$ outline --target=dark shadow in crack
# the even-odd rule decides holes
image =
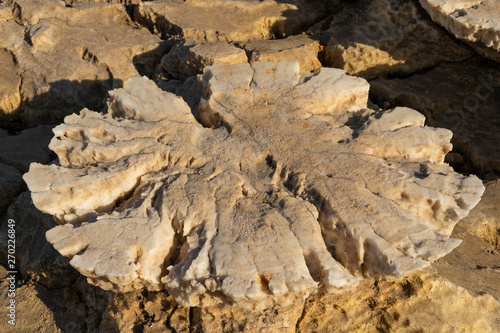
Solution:
[[[64,117],[73,113],[77,113],[84,108],[96,111],[104,111],[106,104],[106,98],[110,89],[124,85],[121,80],[113,79],[107,80],[84,80],[80,81],[62,80],[49,83],[45,88],[45,92],[37,94],[32,98],[24,100],[19,112],[10,116],[3,116],[3,121],[0,125],[0,128],[6,129],[11,131],[16,130],[20,130],[41,125],[55,125],[59,124],[63,121]]]
[[[175,44],[179,42],[178,40],[168,39],[160,42],[156,48],[150,51],[139,54],[133,57],[132,61],[138,73],[142,76],[146,76],[151,79],[156,80],[158,79],[158,72],[157,68],[159,65],[163,56],[169,52]]]
[[[101,321],[105,310],[112,297],[112,293],[88,284],[85,278],[69,265],[69,259],[60,255],[45,238],[46,231],[57,226],[52,217],[37,210],[33,204],[29,192],[24,192],[16,198],[0,221],[0,265],[7,267],[7,244],[6,240],[8,219],[15,220],[16,250],[15,256],[16,265],[17,297],[21,297],[18,307],[19,316],[33,317],[24,321],[31,323],[32,327],[18,327],[24,331],[28,331],[32,328],[37,327],[48,329],[55,326],[63,332],[95,332]]]

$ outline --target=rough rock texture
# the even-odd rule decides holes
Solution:
[[[95,332],[100,325],[105,308],[111,300],[111,293],[88,284],[85,278],[71,267],[67,258],[61,257],[43,237],[46,231],[56,226],[52,216],[42,213],[33,206],[29,192],[25,192],[16,198],[0,221],[0,290],[2,297],[0,297],[0,315],[5,318],[6,314],[6,302],[10,300],[6,293],[7,282],[3,275],[5,271],[4,267],[7,262],[7,221],[12,218],[15,222],[16,240],[16,268],[18,272],[16,278],[18,283],[16,293],[16,327],[11,327],[5,324],[6,332]]]
[[[4,49],[0,49],[0,67],[2,70],[2,74],[0,77],[0,114],[9,114],[17,111],[21,105],[21,94],[20,92],[21,80],[17,72],[17,67],[15,63],[13,55],[8,51]]]
[[[12,13],[10,9],[6,7],[2,4],[0,2],[0,20],[6,20],[12,18]]]
[[[10,204],[21,189],[23,185],[22,177],[22,173],[17,170],[11,166],[0,163],[0,217],[4,211]]]
[[[496,251],[500,252],[500,205],[499,207],[500,199],[500,180],[495,180],[486,184],[486,191],[483,199],[475,210],[468,217],[462,224],[471,234],[478,236],[494,247]]]
[[[187,40],[177,44],[161,59],[160,70],[165,74],[178,78],[185,79],[190,76],[194,76],[198,74],[202,74],[205,67],[224,62],[233,64],[243,62],[247,62],[247,57],[244,50],[226,42],[204,43],[198,43],[192,40]]]
[[[500,6],[497,0],[421,0],[419,1],[431,16],[433,20],[439,23],[457,37],[468,42],[472,43],[475,49],[484,55],[490,57],[495,60],[500,61]]]
[[[28,332],[51,333],[82,332],[97,332],[101,322],[102,313],[109,302],[106,298],[105,292],[89,285],[84,288],[80,286],[85,286],[84,282],[80,281],[73,285],[55,289],[50,289],[38,284],[27,283],[18,286],[16,290],[16,326],[12,326],[6,323],[2,326],[3,332],[22,333]],[[0,291],[3,296],[7,294],[8,287],[4,267],[0,265]],[[8,312],[7,305],[11,298],[0,297],[0,316],[5,319]]]
[[[275,302],[285,306],[296,296],[303,297],[319,288],[330,291],[353,284],[363,277],[401,275],[420,269],[454,249],[461,241],[447,238],[455,225],[478,201],[485,187],[477,177],[459,175],[442,161],[450,148],[450,131],[422,126],[425,118],[416,111],[402,107],[381,113],[366,109],[369,85],[362,79],[346,76],[342,70],[326,68],[300,79],[298,62],[256,62],[252,64],[218,64],[207,68],[204,78],[204,96],[198,116],[205,129],[194,118],[187,104],[175,95],[163,92],[145,78],[131,79],[124,88],[110,92],[109,114],[103,115],[87,110],[66,118],[65,123],[57,127],[50,148],[57,153],[60,165],[33,164],[25,177],[37,208],[54,216],[63,225],[48,231],[47,238],[61,254],[71,258],[71,265],[104,289],[128,290],[146,287],[151,290],[166,288],[179,304],[194,306],[222,300],[248,306],[264,307]]]
[[[317,299],[311,299],[307,302],[302,316],[297,325],[297,332],[409,332],[496,332],[500,327],[498,316],[500,305],[491,296],[473,297],[465,290],[452,284],[429,270],[413,275],[402,281],[395,282],[379,281],[366,281],[357,288],[355,293],[351,294],[346,293],[339,296],[332,295]]]
[[[67,258],[59,256],[52,246],[45,241],[43,237],[46,231],[56,226],[56,224],[51,216],[40,212],[34,207],[30,197],[29,192],[24,192],[14,200],[7,211],[6,215],[2,217],[0,226],[1,254],[2,263],[6,262],[7,227],[7,223],[8,219],[13,219],[16,223],[16,265],[19,267],[20,275],[26,279],[42,285],[47,288],[54,288],[67,286],[72,284],[79,274],[70,266]]]
[[[108,332],[133,332],[139,330],[146,332],[236,332],[298,332],[327,331],[335,324],[335,331],[350,332],[357,330],[365,332],[396,331],[451,331],[450,325],[466,332],[469,327],[475,331],[496,333],[498,329],[498,307],[485,292],[500,300],[495,275],[500,275],[495,269],[499,254],[480,239],[467,232],[468,221],[479,214],[483,208],[488,209],[482,202],[494,200],[496,194],[488,184],[482,200],[471,212],[468,217],[459,222],[454,235],[464,240],[456,250],[433,264],[440,276],[430,271],[414,274],[395,282],[370,279],[363,280],[355,290],[337,296],[319,294],[309,297],[306,301],[298,300],[288,307],[272,307],[259,312],[251,311],[235,306],[220,304],[215,306],[199,308],[180,307],[167,292],[150,292],[138,290],[128,293],[118,293],[114,296],[87,285],[82,279],[72,280],[76,275],[69,266],[66,259],[59,257],[49,244],[37,237],[55,224],[50,217],[36,210],[31,203],[28,193],[22,195],[22,200],[12,205],[7,217],[22,221],[44,221],[48,223],[24,223],[18,235],[33,235],[32,238],[25,238],[19,243],[27,248],[23,252],[37,255],[42,268],[47,264],[43,279],[33,270],[23,268],[24,263],[30,265],[30,261],[20,260],[20,266],[29,278],[19,289],[18,313],[22,314],[17,325],[19,333],[30,329],[41,333],[93,331]],[[4,316],[4,298],[0,298],[0,315]],[[54,265],[65,263],[67,270],[54,269]],[[5,288],[4,278],[0,275],[0,288]],[[50,289],[45,287],[46,281],[52,281]],[[26,208],[31,214],[24,215]],[[465,287],[466,292],[455,284]],[[0,266],[0,274],[5,271]],[[30,281],[38,281],[34,285]]]
[[[0,62],[13,61],[17,66],[6,66],[9,91],[2,89],[4,77],[0,78],[0,118],[11,119],[15,111],[20,112],[17,116],[29,125],[34,126],[43,123],[59,122],[66,115],[80,110],[84,107],[100,108],[104,103],[107,90],[121,86],[125,80],[143,73],[143,68],[150,67],[161,58],[161,40],[144,29],[139,29],[135,23],[131,22],[123,6],[111,4],[93,4],[86,2],[78,2],[72,7],[65,7],[63,2],[18,0],[6,2],[14,14],[13,20],[0,21]]]
[[[429,71],[419,73],[405,79],[378,79],[370,82],[371,86],[371,98],[378,104],[382,106],[401,105],[417,109],[426,116],[428,125],[447,128],[454,132],[452,140],[454,150],[463,157],[455,156],[450,162],[460,163],[462,159],[472,164],[472,168],[466,168],[463,172],[473,172],[489,178],[497,178],[500,174],[500,98],[500,67],[494,62],[479,57],[460,63],[450,63],[442,64]]]
[[[169,37],[180,38],[190,37],[196,40],[209,42],[222,41],[235,41],[258,40],[284,36],[299,33],[302,26],[311,24],[324,14],[324,4],[320,1],[309,1],[297,0],[285,1],[265,0],[261,1],[243,0],[192,0],[181,2],[173,0],[161,0],[152,2],[141,2],[135,11],[134,16],[137,21],[165,39]]]
[[[416,0],[362,0],[345,6],[339,13],[335,13],[328,29],[319,33],[319,37],[325,45],[324,54],[324,65],[344,69],[348,74],[371,78],[381,75],[393,74],[406,75],[445,62],[462,60],[472,56],[472,51],[455,40],[426,17],[426,13],[421,8]]]
[[[463,223],[459,223],[451,236],[458,237],[463,240],[462,244],[456,249],[448,255],[433,264],[440,276],[454,283],[467,289],[471,294],[476,296],[487,294],[492,296],[498,301],[500,301],[500,292],[497,286],[500,284],[499,258],[500,254],[491,244],[487,243],[479,237],[469,232],[469,219],[464,219]]]
[[[10,165],[23,172],[28,171],[29,167],[32,162],[47,163],[54,159],[54,155],[48,148],[51,138],[53,137],[52,126],[43,125],[31,129],[27,129],[20,132],[16,135],[12,135],[0,136],[0,163]]]
[[[249,62],[262,61],[298,61],[300,65],[301,75],[305,74],[307,72],[315,72],[322,66],[318,58],[318,54],[321,48],[320,43],[312,39],[305,35],[296,35],[284,39],[270,40],[254,41],[238,43],[238,45],[246,50],[249,55]]]

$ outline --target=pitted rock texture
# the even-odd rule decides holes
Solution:
[[[77,2],[71,7],[65,7],[64,3],[46,0],[28,1],[22,0],[10,1],[4,1],[15,16],[0,23],[0,63],[5,65],[0,82],[0,119],[20,119],[29,126],[51,123],[59,123],[64,116],[80,110],[84,107],[99,109],[104,105],[107,90],[122,86],[127,79],[144,74],[141,69],[153,67],[161,58],[162,41],[144,28],[141,28],[131,21],[123,5],[115,4],[100,4],[85,2]]]
[[[495,0],[421,0],[419,1],[431,16],[433,20],[439,23],[455,36],[472,44],[478,52],[495,60],[500,61],[500,4]]]
[[[301,28],[314,23],[323,16],[325,3],[318,1],[311,1],[297,0],[285,1],[265,0],[261,1],[245,0],[190,0],[181,2],[173,0],[160,0],[152,2],[141,2],[133,14],[136,20],[163,38],[192,38],[198,41],[214,42],[219,41],[239,41],[269,39],[275,37],[281,37],[302,32]]]
[[[454,62],[463,60],[473,55],[472,50],[457,41],[429,19],[416,0],[364,0],[351,3],[339,12],[334,14],[328,29],[317,33],[325,46],[324,53],[325,65],[343,69],[349,74],[370,78],[383,75],[407,75],[436,65],[443,62]]]
[[[25,177],[36,207],[54,216],[62,225],[48,231],[47,238],[61,254],[70,258],[72,266],[103,288],[125,291],[145,287],[152,290],[166,288],[179,304],[192,306],[212,304],[222,300],[260,309],[274,303],[285,305],[296,296],[303,297],[320,288],[329,292],[351,285],[368,276],[398,276],[420,269],[454,249],[461,241],[448,237],[453,227],[479,200],[484,188],[479,178],[456,174],[443,160],[450,148],[451,131],[423,126],[425,117],[413,109],[401,108],[380,112],[366,109],[369,84],[362,79],[348,76],[341,70],[323,68],[317,74],[301,77],[298,62],[257,62],[250,64],[218,64],[207,68],[204,78],[204,97],[200,103],[198,118],[205,127],[195,120],[187,104],[177,96],[163,92],[146,78],[133,78],[123,88],[110,92],[109,113],[105,115],[86,110],[66,118],[65,123],[57,127],[50,147],[59,156],[59,165],[33,164]]]

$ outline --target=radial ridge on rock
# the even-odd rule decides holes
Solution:
[[[485,188],[477,177],[460,175],[442,161],[450,149],[451,131],[424,126],[425,117],[415,110],[399,107],[385,112],[367,109],[369,84],[363,79],[349,76],[342,70],[327,68],[301,76],[298,62],[256,62],[234,64],[220,63],[206,68],[203,79],[204,93],[196,119],[188,106],[180,97],[161,91],[150,79],[138,77],[128,80],[124,87],[110,92],[108,113],[104,115],[86,109],[65,118],[64,123],[55,128],[50,148],[59,156],[59,163],[48,165],[33,163],[24,178],[37,208],[54,216],[60,225],[47,232],[47,238],[62,255],[71,258],[71,265],[102,288],[123,291],[145,287],[151,290],[166,289],[181,305],[198,306],[223,301],[259,308],[277,302],[285,304],[294,296],[305,297],[319,289],[331,292],[351,285],[368,276],[399,276],[422,268],[453,250],[461,241],[449,238],[454,225],[478,203]]]

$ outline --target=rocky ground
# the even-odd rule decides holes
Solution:
[[[461,1],[408,0],[344,1],[201,0],[98,1],[0,0],[0,217],[0,265],[0,317],[7,332],[399,332],[500,332],[500,92],[500,68],[498,52],[499,8],[493,1],[480,1],[466,8]],[[195,114],[203,91],[202,74],[206,66],[224,62],[290,61],[299,61],[301,74],[324,67],[341,68],[349,74],[365,78],[370,84],[370,107],[386,109],[401,106],[415,108],[426,116],[426,125],[451,129],[453,149],[445,159],[458,173],[479,175],[486,187],[482,200],[454,229],[452,236],[463,241],[459,247],[427,268],[399,279],[364,279],[355,289],[331,294],[318,292],[305,299],[297,298],[285,306],[272,306],[259,312],[224,303],[205,307],[183,307],[165,291],[138,290],[122,293],[106,291],[88,283],[45,239],[45,233],[57,225],[52,216],[42,213],[35,207],[22,177],[33,161],[49,165],[57,156],[48,148],[54,126],[60,124],[64,117],[85,108],[105,112],[108,91],[122,86],[130,78],[142,75],[149,77],[162,89],[182,96]],[[9,218],[16,221],[16,268],[19,272],[16,296],[16,327],[8,325],[7,234]]]

